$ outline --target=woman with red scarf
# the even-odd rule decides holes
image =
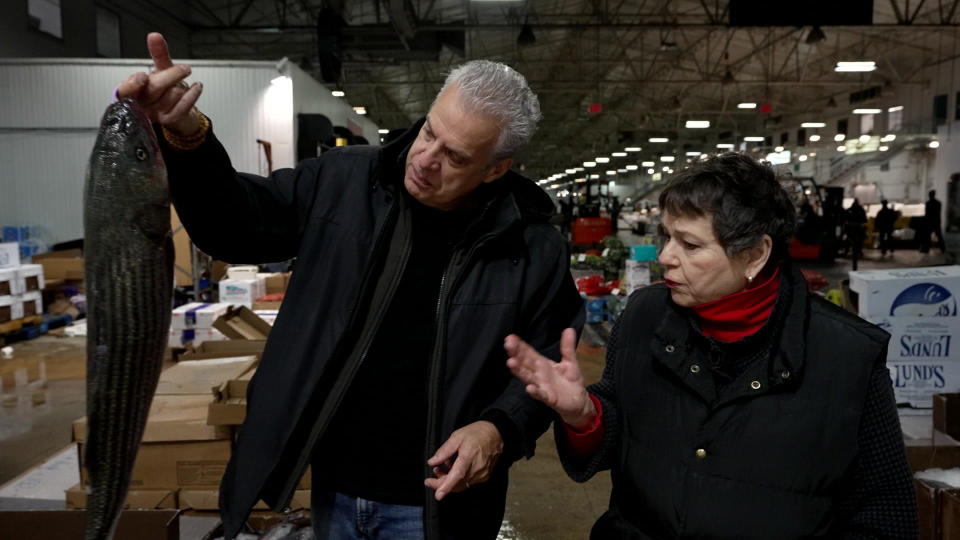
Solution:
[[[612,332],[602,380],[586,388],[575,357],[575,332],[568,328],[561,341],[563,360],[557,364],[542,356],[516,336],[507,337],[508,366],[531,395],[556,411],[558,418],[554,431],[564,468],[574,480],[583,482],[602,470],[611,469],[613,485],[609,509],[592,528],[591,539],[710,538],[763,539],[817,538],[917,538],[915,499],[885,358],[889,334],[808,292],[802,275],[787,259],[787,245],[795,226],[794,208],[770,169],[741,154],[728,153],[699,162],[679,173],[661,193],[664,281],[634,292]]]

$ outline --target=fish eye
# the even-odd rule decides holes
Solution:
[[[144,148],[140,147],[136,147],[136,158],[141,161],[143,161],[147,159],[147,153]]]

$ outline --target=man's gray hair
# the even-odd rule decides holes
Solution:
[[[510,157],[530,140],[537,128],[537,124],[542,117],[538,98],[529,87],[524,76],[505,64],[488,60],[472,60],[461,65],[451,71],[445,81],[440,93],[452,86],[456,86],[461,104],[470,111],[482,113],[495,119],[501,130],[493,155],[493,162]]]

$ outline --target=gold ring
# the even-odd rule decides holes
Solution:
[[[179,86],[185,89],[189,89],[189,85],[183,80],[182,80],[178,82],[178,86]]]

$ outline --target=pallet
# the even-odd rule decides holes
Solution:
[[[0,324],[0,345],[36,338],[45,333],[51,329],[60,327],[70,323],[72,319],[70,316],[66,315],[55,316],[46,318],[42,315],[36,315]]]
[[[43,321],[43,315],[33,315],[33,316],[17,319],[3,323],[0,323],[0,335],[11,333],[21,329],[25,326],[32,326],[41,324]]]

